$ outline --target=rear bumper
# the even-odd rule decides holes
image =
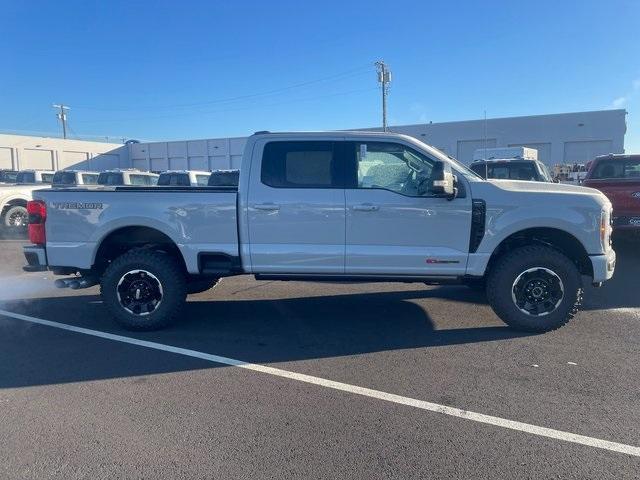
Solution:
[[[591,255],[590,259],[592,263],[593,271],[593,282],[596,283],[602,282],[611,279],[614,273],[616,261],[616,252],[612,249],[610,249],[606,254],[596,255]]]
[[[29,245],[22,248],[27,264],[23,268],[24,271],[31,272],[44,271],[48,269],[46,253],[45,247],[37,245]]]

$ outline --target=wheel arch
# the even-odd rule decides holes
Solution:
[[[99,241],[92,260],[92,269],[102,272],[111,261],[130,250],[137,248],[149,248],[155,250],[164,251],[177,259],[182,269],[186,272],[186,267],[185,260],[177,244],[170,236],[158,229],[149,226],[132,225],[128,226],[122,226],[109,232]]]
[[[582,243],[572,234],[564,230],[553,227],[536,227],[520,230],[511,234],[502,240],[494,250],[491,255],[486,268],[486,273],[489,273],[497,260],[505,253],[515,248],[528,245],[544,245],[553,248],[566,256],[574,262],[582,275],[593,276],[593,267],[586,249]]]

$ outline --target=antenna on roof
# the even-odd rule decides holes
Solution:
[[[487,152],[487,121],[486,108],[484,111],[484,149],[485,171],[485,179],[489,178],[488,177],[488,173]]]

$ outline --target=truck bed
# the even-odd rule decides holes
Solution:
[[[49,265],[73,265],[79,268],[90,269],[95,260],[98,247],[106,237],[114,234],[133,235],[141,229],[152,229],[169,238],[181,250],[188,273],[200,273],[203,269],[200,264],[207,255],[227,256],[235,262],[239,258],[237,202],[237,189],[233,187],[156,187],[118,186],[114,187],[94,187],[58,188],[37,192],[34,197],[45,201],[47,206],[46,234],[47,238],[46,252]]]

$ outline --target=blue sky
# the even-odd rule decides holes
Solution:
[[[563,1],[404,2],[200,1],[145,2],[113,0],[106,2],[0,0],[3,24],[0,34],[0,57],[4,69],[0,79],[0,131],[60,132],[51,103],[70,104],[69,121],[72,135],[110,136],[154,140],[246,135],[257,130],[343,129],[379,125],[380,104],[373,61],[384,58],[394,74],[389,100],[390,124],[401,124],[458,120],[491,117],[619,108],[628,110],[626,151],[640,151],[640,42],[636,37],[640,20],[640,1]]]

